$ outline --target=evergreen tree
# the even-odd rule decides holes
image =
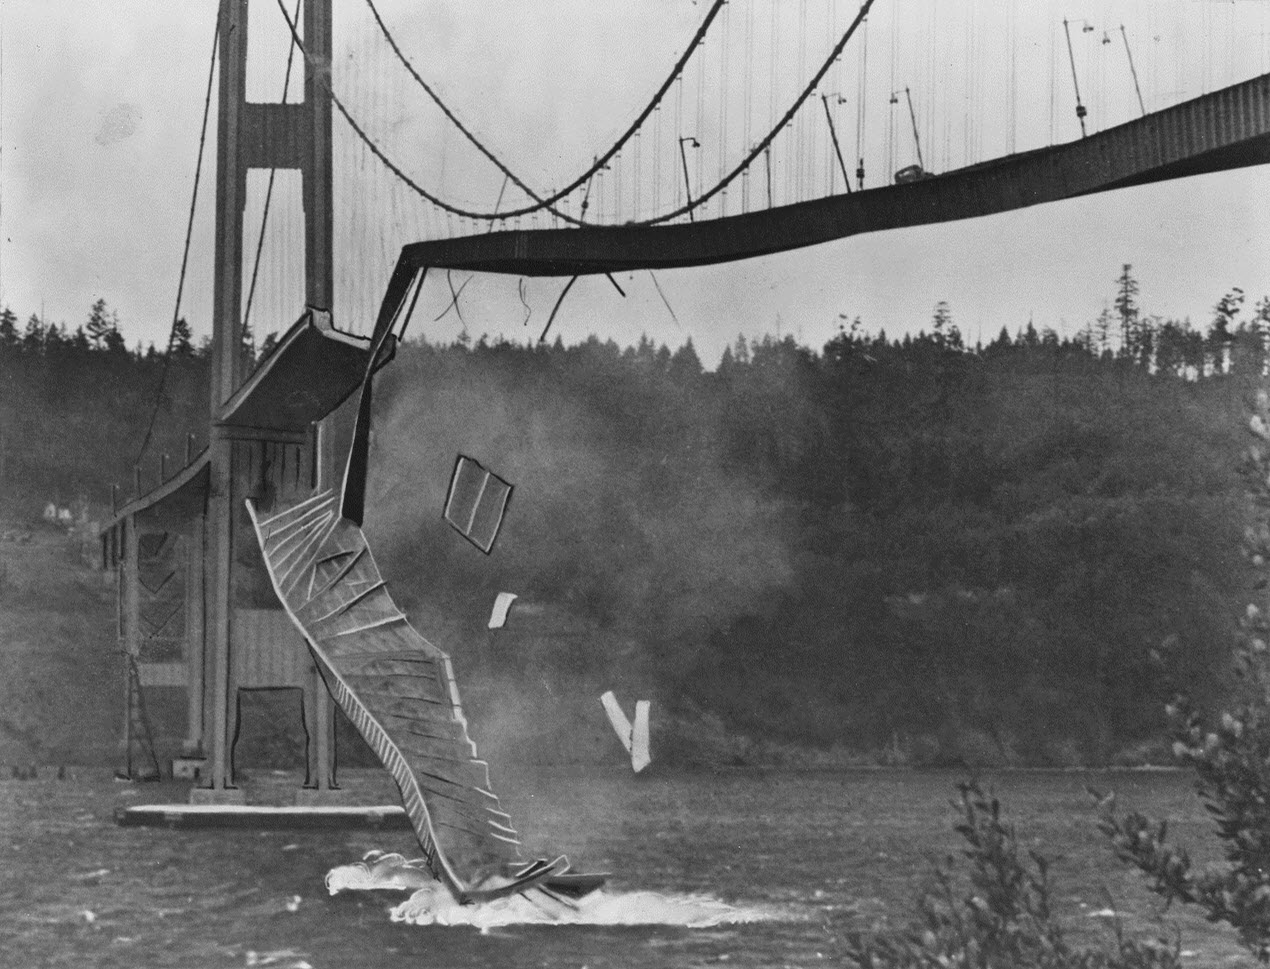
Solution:
[[[716,371],[721,378],[727,379],[731,377],[736,367],[731,347],[725,347]]]
[[[17,317],[9,307],[5,306],[0,312],[0,348],[7,349],[16,348],[20,341],[17,325]]]
[[[186,359],[193,357],[194,353],[191,328],[184,317],[179,317],[174,323],[169,343],[168,352],[179,358]]]
[[[118,355],[127,355],[126,341],[116,325],[117,320],[112,320],[112,326],[105,332],[104,342],[105,350],[110,353]],[[138,345],[138,356],[140,356],[140,348]]]
[[[1111,312],[1108,306],[1104,305],[1093,326],[1094,345],[1099,356],[1104,356],[1111,351]]]
[[[21,346],[23,353],[31,355],[42,354],[45,335],[45,327],[37,315],[33,313],[28,319],[23,335]]]
[[[932,318],[932,340],[939,348],[951,347],[951,333],[956,329],[952,322],[952,317],[949,305],[946,301],[940,300],[935,306]],[[958,343],[961,338],[958,333]]]
[[[688,337],[684,345],[674,352],[669,362],[668,371],[670,375],[678,381],[695,379],[702,373],[702,365],[693,345],[692,338]]]
[[[107,310],[107,305],[105,299],[100,297],[92,304],[86,327],[86,334],[94,349],[102,349],[107,347],[107,337],[113,327],[111,317]]]
[[[1267,364],[1268,337],[1270,339],[1270,296],[1265,296],[1256,305],[1254,316],[1248,325],[1254,340],[1256,349],[1255,373],[1265,374]]]
[[[71,346],[74,353],[81,356],[89,352],[91,348],[83,325],[79,325],[76,329],[70,339]]]
[[[668,371],[672,358],[672,353],[666,345],[662,344],[658,349],[655,355],[655,364],[658,371],[664,373]]]
[[[1207,341],[1213,364],[1213,373],[1227,373],[1229,350],[1234,338],[1236,322],[1244,301],[1244,292],[1236,286],[1221,298],[1214,308],[1214,317],[1210,327]]]
[[[1140,353],[1139,326],[1139,310],[1136,300],[1140,287],[1131,274],[1131,264],[1124,264],[1120,275],[1117,279],[1117,294],[1114,301],[1115,309],[1120,318],[1121,330],[1121,339],[1120,358],[1138,361]]]

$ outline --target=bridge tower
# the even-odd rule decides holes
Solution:
[[[190,799],[203,803],[241,803],[243,795],[234,784],[233,754],[245,690],[288,690],[304,721],[306,782],[296,801],[315,803],[334,797],[335,705],[299,632],[290,621],[269,578],[246,506],[248,498],[266,516],[335,486],[331,414],[360,387],[372,353],[369,339],[338,331],[332,322],[333,284],[331,37],[332,0],[302,0],[299,30],[304,48],[304,96],[302,102],[253,102],[246,99],[249,0],[219,0],[219,85],[211,394],[206,449],[194,455],[190,434],[184,466],[171,475],[161,457],[158,485],[143,492],[141,468],[136,470],[135,497],[114,511],[102,533],[103,557],[118,569],[118,641],[124,656],[124,740],[127,776],[150,773],[145,764],[157,765],[144,697],[150,690],[185,689],[186,733],[172,773],[200,772]],[[299,171],[305,232],[305,304],[302,314],[248,375],[242,350],[244,218],[250,172],[276,169]],[[133,761],[138,738],[152,746],[147,756]],[[382,361],[392,357],[392,346],[385,344]]]
[[[305,54],[302,103],[252,102],[246,98],[249,0],[220,0],[219,73],[212,369],[208,460],[209,478],[202,535],[203,662],[190,665],[202,682],[189,684],[192,711],[195,693],[202,696],[203,787],[193,790],[194,801],[240,801],[233,782],[232,756],[241,688],[301,687],[309,741],[308,784],[319,793],[332,789],[334,778],[333,701],[266,583],[262,590],[257,543],[242,509],[244,494],[259,498],[257,482],[276,494],[270,479],[287,475],[288,452],[293,453],[293,484],[329,487],[333,465],[329,417],[299,440],[294,432],[256,428],[226,419],[231,400],[243,385],[243,236],[248,174],[253,169],[293,169],[301,172],[305,233],[305,303],[329,313],[333,303],[331,71],[332,33],[331,0],[304,0],[300,25]]]

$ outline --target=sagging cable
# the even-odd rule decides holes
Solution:
[[[539,338],[539,343],[545,342],[547,334],[556,315],[565,297],[576,282],[579,277],[574,274],[565,285],[560,294],[554,306]]]

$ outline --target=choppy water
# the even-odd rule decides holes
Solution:
[[[939,772],[859,771],[836,773],[753,771],[643,777],[580,769],[499,776],[499,790],[531,855],[567,852],[578,869],[612,871],[609,884],[566,918],[551,919],[523,899],[463,910],[417,886],[391,855],[413,858],[417,850],[408,831],[179,831],[115,826],[115,805],[184,798],[179,786],[117,785],[106,772],[73,772],[70,780],[0,781],[0,966],[361,967],[479,967],[811,966],[840,964],[846,932],[906,920],[913,891],[929,870],[931,857],[956,849],[949,802],[960,774]],[[1130,928],[1151,928],[1152,903],[1134,875],[1118,867],[1094,830],[1085,784],[1117,789],[1126,805],[1169,817],[1182,840],[1201,844],[1207,824],[1183,774],[1006,774],[991,780],[1029,845],[1061,857],[1055,872],[1060,907],[1077,932],[1092,939],[1105,936],[1108,905],[1124,914]],[[1184,918],[1183,944],[1192,965],[1226,965],[1242,958],[1229,933]],[[367,801],[386,789],[382,773],[346,773],[345,784]],[[296,778],[269,776],[248,793],[259,799],[284,797]]]

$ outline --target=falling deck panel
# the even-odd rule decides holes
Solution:
[[[467,891],[483,870],[519,860],[519,841],[491,788],[487,765],[475,755],[448,655],[418,634],[392,600],[360,528],[340,516],[337,495],[325,492],[266,518],[251,507],[252,519],[275,592],[306,641],[332,696],[398,783],[404,805],[431,873],[459,894]]]

